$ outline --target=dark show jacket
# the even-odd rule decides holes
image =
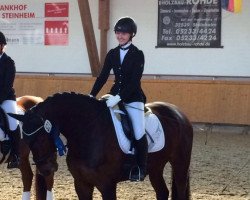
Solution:
[[[5,100],[15,100],[16,96],[15,95],[15,91],[13,87],[15,76],[16,70],[14,61],[5,53],[3,53],[0,59],[0,103],[1,103]]]
[[[110,50],[107,55],[101,72],[97,78],[90,94],[96,96],[106,82],[110,74],[112,68],[114,73],[115,79],[113,85],[110,91],[110,94],[115,95],[120,95],[122,101],[126,103],[135,102],[146,102],[146,98],[144,93],[141,87],[141,78],[143,73],[144,67],[144,56],[143,52],[136,47],[132,43],[121,65],[120,61],[120,48],[118,47]]]

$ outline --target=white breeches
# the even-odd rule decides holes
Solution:
[[[145,124],[144,107],[144,103],[140,102],[131,102],[133,103],[125,104],[125,107],[131,120],[135,136],[135,139],[138,140],[142,138],[145,133]]]
[[[0,104],[1,108],[6,112],[4,113],[13,113],[17,114],[17,105],[16,101],[10,100],[6,100],[1,103],[3,104]],[[11,131],[17,130],[15,129],[17,128],[19,123],[18,120],[15,119],[7,115],[7,118],[9,123],[9,127]],[[7,139],[9,138],[4,138],[5,135],[2,129],[0,127],[0,141],[2,141],[6,139]]]

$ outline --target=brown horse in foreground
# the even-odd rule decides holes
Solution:
[[[29,159],[30,149],[28,145],[23,141],[25,140],[19,138],[20,140],[18,141],[19,147],[19,151],[20,161],[19,168],[21,172],[22,179],[23,185],[23,192],[22,199],[25,200],[29,200],[30,198],[30,193],[32,184],[33,174],[31,167],[31,165]],[[35,175],[36,187],[36,199],[39,200],[46,200],[47,192],[48,191],[46,190],[51,191],[53,186],[54,175],[52,172],[50,176],[44,177],[37,173],[37,169]],[[43,100],[42,98],[34,96],[23,96],[16,99],[17,103],[19,109],[24,112],[34,106],[38,103],[42,102]]]
[[[58,169],[58,165],[54,156],[56,149],[55,139],[60,133],[64,135],[67,140],[68,152],[66,161],[69,169],[74,178],[75,189],[80,200],[92,200],[95,186],[101,193],[103,200],[115,200],[117,183],[121,181],[128,180],[128,172],[126,167],[127,161],[132,157],[123,153],[118,144],[110,113],[104,101],[100,101],[82,94],[67,93],[53,95],[37,105],[23,115],[10,115],[23,122],[23,130],[25,131],[24,140],[28,143],[33,155],[33,159],[42,174],[52,174]],[[163,173],[164,168],[167,162],[170,162],[172,169],[172,200],[186,200],[190,199],[189,181],[189,169],[192,149],[193,133],[192,125],[184,114],[175,106],[171,104],[160,102],[146,104],[159,119],[163,127],[165,138],[165,146],[159,152],[149,153],[148,158],[148,166],[147,170],[150,181],[156,193],[157,200],[167,200],[169,196],[169,191],[164,180]]]

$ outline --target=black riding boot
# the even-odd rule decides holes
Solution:
[[[138,166],[139,167],[136,167],[132,168],[130,176],[130,180],[133,181],[142,181],[145,179],[147,170],[147,160],[148,148],[148,144],[146,135],[145,135],[140,139],[135,141],[136,154],[136,158]]]
[[[19,125],[16,130],[12,131],[9,131],[9,135],[11,146],[10,158],[9,158],[7,167],[8,169],[17,168],[19,167],[19,144],[20,136],[20,132]]]
[[[10,152],[11,148],[11,144],[10,140],[5,140],[1,142],[1,153],[5,156]]]

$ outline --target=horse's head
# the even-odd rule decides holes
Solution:
[[[45,120],[42,116],[36,113],[29,109],[24,115],[21,115],[8,113],[10,116],[22,122],[22,135],[24,140],[28,145],[33,155],[33,160],[35,163],[40,174],[47,176],[54,172],[58,170],[58,165],[56,161],[57,153],[55,143],[55,138],[59,137],[59,132],[57,128],[51,124],[50,120]]]

